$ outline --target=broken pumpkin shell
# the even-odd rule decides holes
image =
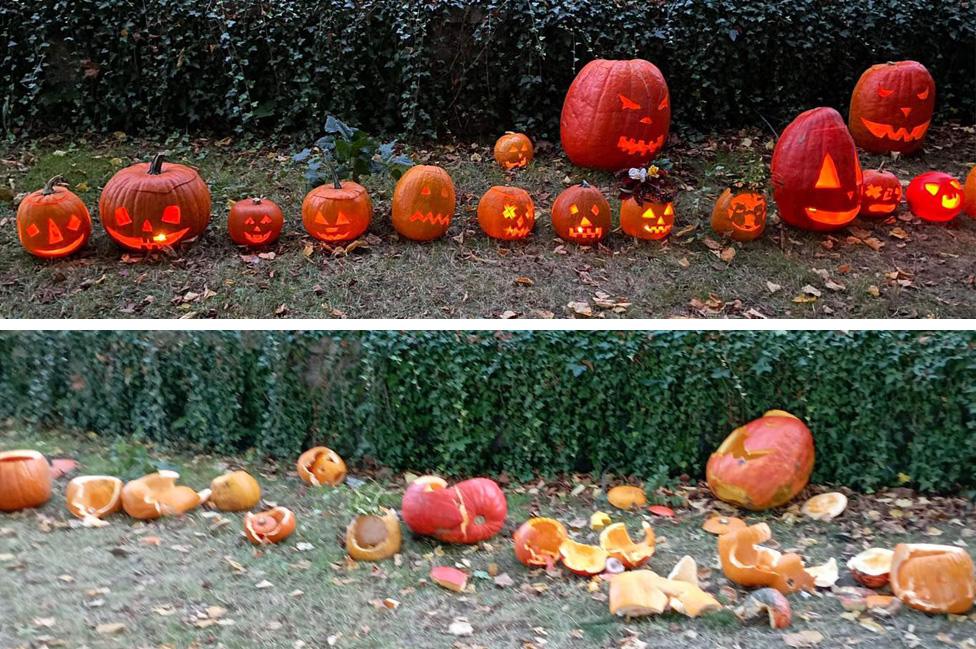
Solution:
[[[616,508],[625,510],[646,505],[647,501],[646,495],[642,487],[623,485],[610,489],[607,495],[609,503]]]
[[[746,527],[746,523],[741,518],[716,515],[706,520],[701,528],[710,534],[719,535]]]
[[[466,587],[468,575],[460,569],[448,566],[434,566],[430,572],[430,577],[433,582],[442,587],[457,592],[462,592]]]
[[[402,544],[402,535],[398,517],[395,510],[388,508],[383,516],[371,515],[359,515],[347,527],[345,541],[345,545],[347,552],[353,559],[361,561],[379,561],[390,558],[399,552]]]
[[[974,578],[974,564],[969,554],[962,547],[932,544],[897,544],[894,550],[891,567],[890,582],[893,593],[908,606],[927,613],[963,615],[973,607],[976,596],[976,582]]]
[[[128,515],[139,520],[154,520],[164,516],[176,516],[184,514],[206,502],[210,494],[210,490],[204,490],[198,493],[189,487],[176,484],[180,474],[174,471],[162,470],[129,482],[124,486],[121,496],[123,508]]]
[[[521,525],[513,535],[514,551],[517,559],[525,565],[535,567],[551,567],[561,559],[559,551],[561,544],[569,537],[563,524],[552,518],[537,517],[530,519]]]
[[[761,588],[749,594],[745,601],[733,611],[742,622],[748,622],[765,615],[771,629],[781,629],[788,628],[791,624],[792,612],[790,603],[787,599],[779,590],[772,588]]]
[[[124,484],[120,479],[109,476],[92,475],[76,477],[69,482],[66,488],[66,501],[69,512],[77,518],[87,521],[94,519],[100,519],[122,510],[122,492]]]
[[[845,511],[848,503],[847,497],[843,494],[839,492],[829,492],[814,496],[807,500],[803,505],[801,509],[802,513],[815,520],[824,521],[829,521],[835,518]]]
[[[652,572],[654,585],[669,597],[669,604],[672,609],[688,617],[698,617],[704,613],[722,609],[721,605],[715,597],[701,589],[698,585],[680,580],[666,579]]]
[[[818,566],[806,567],[805,570],[814,579],[814,585],[819,588],[830,588],[834,586],[839,578],[839,573],[836,559],[830,558],[827,562]]]
[[[493,480],[481,477],[468,479],[451,485],[438,476],[421,476],[408,485],[401,503],[401,510],[404,522],[411,531],[422,536],[430,536],[446,543],[474,544],[487,540],[502,530],[507,516],[507,500],[500,486]]]
[[[628,618],[633,618],[663,613],[669,602],[669,597],[657,587],[654,573],[648,570],[636,570],[615,575],[610,582],[609,595],[609,609],[611,614]]]
[[[683,555],[668,574],[667,579],[689,583],[695,586],[699,586],[697,562],[689,555]]]
[[[635,542],[631,539],[624,523],[614,523],[605,528],[600,535],[600,546],[609,556],[621,561],[625,567],[632,569],[640,566],[647,562],[654,554],[656,542],[655,533],[648,523],[642,522],[644,537],[643,541]]]
[[[600,531],[612,522],[611,518],[606,512],[598,511],[592,514],[590,518],[590,528],[595,531]]]
[[[244,522],[244,534],[252,544],[259,545],[277,544],[285,540],[294,532],[296,525],[296,517],[291,510],[280,506],[258,513],[247,513]]]
[[[259,503],[261,498],[261,487],[255,478],[245,471],[239,470],[221,476],[213,480],[211,484],[211,494],[209,503],[221,511],[242,511],[251,509]]]
[[[869,588],[880,588],[888,583],[893,557],[893,551],[885,548],[869,548],[848,560],[847,565],[855,581]]]
[[[783,554],[773,549],[759,545],[773,538],[768,524],[761,523],[718,536],[718,550],[723,571],[727,578],[738,584],[749,587],[770,586],[786,594],[801,590],[814,590],[814,580],[805,570],[800,556],[792,553]]]
[[[560,544],[559,553],[565,567],[572,572],[579,575],[592,576],[604,572],[609,555],[602,547],[580,543],[567,538]]]
[[[347,473],[347,468],[343,459],[334,451],[322,446],[309,449],[302,454],[297,463],[297,471],[300,478],[305,482],[314,486],[337,486],[343,482]]]

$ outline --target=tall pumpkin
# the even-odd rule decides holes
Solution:
[[[0,453],[0,511],[8,512],[41,506],[51,498],[52,478],[50,465],[41,453],[31,450],[14,450]]]
[[[614,171],[643,165],[652,160],[663,147],[668,136],[671,113],[668,87],[663,75],[655,65],[643,59],[623,60],[597,59],[586,64],[577,75],[566,94],[561,115],[560,128],[562,147],[574,165]]]
[[[119,171],[105,185],[99,200],[99,215],[105,230],[116,243],[130,250],[147,251],[173,246],[181,241],[199,236],[209,223],[211,212],[211,194],[206,184],[197,172],[188,166],[166,162],[161,152],[148,163],[137,163]]]
[[[39,190],[27,195],[21,202],[18,208],[16,218],[18,235],[22,245],[27,252],[40,258],[53,259],[67,256],[81,248],[87,243],[92,231],[92,224],[89,212],[82,199],[59,183],[62,177],[58,176],[51,179]]]
[[[934,80],[926,68],[920,63],[911,60],[873,65],[864,72],[856,84],[852,94],[849,115],[849,127],[855,141],[862,149],[877,153],[887,153],[891,152],[910,153],[922,147],[934,110],[936,89]]]
[[[854,219],[859,211],[863,179],[855,145],[840,114],[832,108],[820,107],[802,113],[786,127],[775,146],[771,166],[774,195],[781,218],[788,224],[801,229],[817,231],[829,231],[843,228]]]
[[[452,179],[442,167],[428,165],[419,165],[410,168],[400,179],[395,186],[392,203],[392,224],[399,234],[409,239],[417,241],[426,241],[439,238],[445,234],[452,220],[456,205],[456,195]]]

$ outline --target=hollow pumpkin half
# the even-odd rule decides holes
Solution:
[[[124,486],[121,497],[123,509],[132,517],[141,520],[154,520],[164,516],[174,516],[181,515],[201,505],[209,498],[210,490],[204,490],[198,493],[189,487],[176,484],[180,475],[173,471],[163,470],[132,481]]]
[[[972,608],[976,594],[976,585],[973,572],[974,568],[972,559],[963,548],[953,546],[930,544],[897,544],[894,550],[891,567],[890,580],[892,592],[908,606],[929,613],[964,614]]]
[[[533,567],[551,567],[561,559],[559,551],[561,544],[569,537],[563,524],[553,518],[536,517],[528,520],[517,529],[513,536],[514,551],[517,559],[523,564]]]
[[[814,579],[804,568],[801,557],[793,553],[783,554],[773,549],[759,545],[773,538],[768,524],[761,523],[723,534],[718,537],[718,550],[724,574],[733,582],[748,587],[770,586],[785,594],[791,593],[802,589],[811,591],[815,589]]]
[[[66,488],[66,501],[69,512],[76,517],[92,524],[122,509],[122,491],[125,484],[119,479],[114,477],[94,475],[76,477],[69,482]]]
[[[294,513],[290,510],[281,506],[259,513],[249,513],[245,516],[244,527],[245,536],[254,545],[266,545],[279,543],[285,540],[294,532],[296,525],[296,519]]]
[[[854,556],[846,563],[855,581],[869,588],[880,588],[888,583],[893,559],[893,551],[885,548],[870,548]]]
[[[655,533],[648,523],[642,522],[644,539],[635,543],[631,538],[624,523],[615,523],[606,527],[600,534],[600,546],[609,556],[618,560],[628,569],[636,568],[646,563],[654,555],[656,543]]]
[[[395,510],[389,508],[383,516],[371,515],[359,515],[347,526],[345,544],[348,554],[354,559],[361,561],[379,561],[390,558],[399,552],[402,542],[402,534],[398,518]]]
[[[591,576],[602,573],[606,567],[609,555],[602,547],[580,543],[566,538],[561,544],[559,550],[560,557],[567,569],[578,575]]]
[[[347,473],[347,468],[343,459],[334,451],[322,446],[309,449],[302,454],[297,463],[297,473],[303,481],[314,486],[337,486],[343,482]]]
[[[839,492],[829,492],[814,496],[807,500],[803,505],[801,510],[806,516],[815,520],[824,521],[829,521],[835,518],[845,511],[848,503],[847,497],[843,494]]]

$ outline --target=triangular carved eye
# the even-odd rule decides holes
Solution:
[[[619,98],[621,102],[621,108],[625,110],[638,110],[642,107],[637,103],[632,100],[621,94],[618,94]]]
[[[179,205],[170,205],[164,208],[161,220],[165,223],[177,225],[181,222],[181,211]]]
[[[576,215],[579,211],[578,206],[575,204],[571,204],[570,209],[570,213]]]
[[[117,226],[125,226],[131,224],[132,220],[130,215],[125,207],[118,207],[115,211],[115,218]]]
[[[673,205],[670,203],[668,203],[664,211],[664,215],[668,216],[672,216],[674,213]]]
[[[82,223],[80,218],[76,214],[72,214],[66,227],[73,232],[77,232],[80,228]]]
[[[254,224],[255,222],[253,218],[254,217],[248,217],[245,221],[245,225],[247,225],[249,226]]]
[[[431,192],[430,188],[428,186],[424,186],[421,190],[420,194],[424,196],[428,196],[432,193]]]
[[[923,101],[927,99],[929,95],[929,89],[927,89],[917,94],[918,98]]]
[[[662,110],[662,111],[668,108],[669,106],[669,97],[666,95],[660,103],[658,107],[658,110]]]
[[[327,225],[327,221],[321,211],[317,211],[314,220],[316,224],[321,225]]]
[[[933,196],[937,195],[939,188],[938,184],[932,183],[925,183],[924,186],[925,190]]]
[[[836,189],[841,187],[837,172],[836,166],[829,153],[824,156],[818,179],[815,184],[815,188],[822,189]]]
[[[336,220],[336,225],[347,225],[351,222],[346,215],[341,211],[339,211]]]
[[[642,218],[646,219],[650,219],[654,217],[654,214],[653,207],[648,207],[642,214]]]
[[[264,215],[260,222],[265,225],[269,224],[272,220],[268,215]]]

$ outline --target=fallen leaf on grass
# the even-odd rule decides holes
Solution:
[[[823,641],[824,637],[820,632],[813,630],[805,630],[795,633],[784,634],[783,639],[785,644],[790,647],[798,648],[815,646]]]
[[[96,633],[103,635],[115,635],[123,633],[126,631],[126,625],[123,623],[107,623],[103,624],[96,625]]]
[[[782,286],[767,280],[766,283],[767,288],[770,294],[774,294],[783,288]]]
[[[257,589],[267,589],[273,587],[273,583],[267,580],[263,580],[254,586]]]
[[[574,314],[581,317],[591,317],[593,313],[592,309],[587,302],[574,301],[567,304],[567,308]]]
[[[473,627],[466,620],[458,619],[449,624],[448,631],[451,635],[462,637],[471,636],[473,633]]]
[[[723,249],[719,255],[719,257],[723,262],[730,263],[733,261],[736,255],[736,249],[730,246]]]
[[[494,577],[494,581],[495,585],[501,588],[506,588],[514,585],[514,581],[507,573],[503,573]]]

